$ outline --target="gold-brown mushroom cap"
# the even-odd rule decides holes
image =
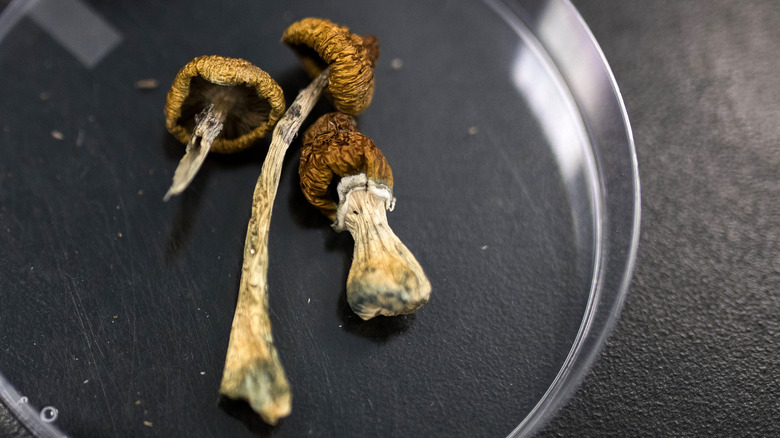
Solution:
[[[346,114],[334,112],[323,115],[307,129],[304,135],[299,171],[301,188],[307,200],[331,220],[335,218],[339,204],[333,199],[330,189],[333,179],[364,173],[368,179],[386,186],[391,189],[393,185],[392,171],[384,155],[371,139],[357,131],[354,118]]]
[[[191,61],[178,72],[168,93],[165,107],[166,127],[181,143],[188,143],[196,124],[195,116],[210,105],[227,105],[231,108],[226,115],[222,132],[214,141],[211,150],[220,153],[233,153],[249,147],[253,142],[269,133],[285,111],[285,103],[282,89],[266,72],[246,60],[216,56],[202,56]]]
[[[374,91],[374,66],[379,53],[376,37],[370,36],[363,37],[351,33],[347,27],[336,24],[326,19],[314,18],[305,18],[290,25],[283,34],[282,41],[293,49],[301,59],[304,68],[311,77],[316,77],[326,68],[330,68],[327,90],[336,109],[350,115],[357,115],[363,112],[371,103]]]

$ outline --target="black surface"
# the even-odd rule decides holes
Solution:
[[[577,0],[576,4],[600,44],[621,88],[633,126],[642,180],[642,231],[635,275],[620,321],[591,375],[542,436],[780,436],[780,193],[780,9],[775,1],[656,2],[634,1],[607,2]]]
[[[89,2],[124,35],[123,43],[91,71],[86,69],[35,23],[22,19],[0,47],[0,73],[10,84],[0,90],[3,160],[0,164],[0,266],[2,371],[34,407],[57,406],[56,425],[72,436],[407,436],[504,435],[512,431],[545,392],[568,354],[584,312],[593,261],[592,218],[571,207],[572,196],[589,201],[584,183],[566,187],[549,144],[510,75],[513,58],[522,45],[517,34],[484,4],[389,3],[377,5],[311,2],[304,14],[326,16],[343,23],[361,23],[367,17],[382,17],[351,28],[384,35],[373,107],[359,118],[361,130],[371,135],[392,163],[398,204],[388,221],[424,266],[436,289],[430,304],[414,315],[363,323],[347,307],[342,296],[353,243],[347,235],[337,235],[301,195],[295,170],[298,144],[294,144],[285,166],[274,212],[270,240],[269,286],[274,338],[294,389],[294,413],[275,429],[264,425],[240,403],[220,403],[217,393],[235,302],[251,194],[268,142],[234,156],[211,156],[186,194],[166,204],[161,201],[183,149],[163,128],[162,108],[169,80],[188,60],[205,53],[247,57],[278,78],[289,100],[307,82],[293,54],[278,41],[284,26],[304,13],[276,3],[246,2],[242,12],[208,2]],[[137,90],[134,81],[150,77],[161,80],[158,90]],[[396,56],[405,63],[399,71],[390,65]]]
[[[774,1],[734,2],[654,2],[634,1],[608,2],[579,0],[575,2],[600,43],[622,89],[634,130],[643,185],[643,225],[636,273],[622,316],[608,345],[592,373],[570,403],[545,430],[542,435],[581,436],[657,436],[661,435],[778,436],[778,376],[780,260],[780,185],[777,178],[780,167],[780,88],[778,84],[780,33],[780,10]],[[217,161],[201,189],[216,192],[223,161]],[[203,197],[184,199],[181,218],[197,212]],[[484,419],[468,418],[472,425],[461,432],[484,431]],[[242,228],[240,219],[218,227]],[[203,242],[188,243],[189,251]]]

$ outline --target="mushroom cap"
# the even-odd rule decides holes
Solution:
[[[335,219],[338,206],[330,189],[333,179],[364,173],[367,179],[392,188],[393,184],[392,170],[382,152],[369,138],[357,131],[354,118],[346,114],[334,112],[323,115],[307,129],[304,135],[299,171],[301,188],[307,200],[331,220]]]
[[[290,25],[283,34],[282,41],[293,49],[301,59],[304,68],[313,79],[329,66],[329,82],[327,89],[333,104],[338,111],[351,115],[358,115],[370,105],[374,91],[374,66],[379,54],[379,46],[375,36],[364,37],[351,33],[347,27],[336,24],[326,19],[314,18],[305,18]]]
[[[282,89],[267,73],[249,62],[242,59],[213,56],[204,56],[193,59],[178,72],[168,93],[165,107],[166,127],[179,141],[187,144],[196,125],[195,116],[212,104],[218,109],[226,110],[223,130],[213,143],[211,150],[220,153],[233,153],[249,147],[253,142],[267,134],[282,116],[285,110],[285,102]]]

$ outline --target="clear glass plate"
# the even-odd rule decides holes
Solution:
[[[0,389],[3,402],[30,429],[43,436],[430,436],[528,435],[550,419],[587,372],[618,315],[632,271],[639,228],[639,181],[629,122],[612,74],[586,25],[568,1],[399,2],[261,2],[41,0],[37,2],[5,1],[0,21],[0,152]],[[299,192],[297,171],[299,140],[289,150],[271,224],[269,282],[274,337],[293,388],[293,413],[276,428],[267,427],[242,404],[219,400],[217,394],[238,287],[243,244],[252,192],[269,141],[261,140],[251,150],[230,156],[210,156],[188,192],[166,204],[161,201],[184,148],[165,131],[162,114],[167,88],[179,68],[196,56],[210,54],[245,58],[267,71],[282,85],[289,102],[308,81],[295,56],[278,41],[286,25],[305,16],[322,16],[380,38],[374,103],[359,119],[359,129],[375,141],[393,167],[397,205],[389,224],[417,257],[433,284],[432,300],[415,315],[362,322],[344,302],[344,285],[351,258],[352,238],[335,232]],[[331,109],[322,101],[308,121]]]

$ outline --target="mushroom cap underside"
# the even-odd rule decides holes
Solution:
[[[265,71],[243,59],[214,56],[202,56],[191,61],[178,72],[168,93],[165,107],[166,127],[181,143],[188,143],[196,125],[196,115],[209,106],[214,104],[214,110],[223,112],[223,130],[214,142],[210,150],[220,153],[233,153],[249,147],[254,141],[265,136],[282,116],[285,110],[285,103],[282,89]]]
[[[391,188],[393,184],[392,170],[384,155],[371,139],[357,131],[354,119],[350,116],[338,113],[330,113],[322,116],[305,131],[299,170],[301,188],[307,200],[329,218],[334,220],[338,206],[331,188],[332,184],[343,177],[365,173],[368,179]]]
[[[337,110],[350,115],[357,115],[364,111],[371,103],[374,91],[374,66],[379,53],[379,46],[375,36],[361,36],[351,33],[347,27],[336,24],[326,19],[314,18],[305,18],[290,25],[283,34],[282,41],[294,50],[300,58],[304,68],[311,77],[315,77],[327,68],[330,68],[327,92]]]

